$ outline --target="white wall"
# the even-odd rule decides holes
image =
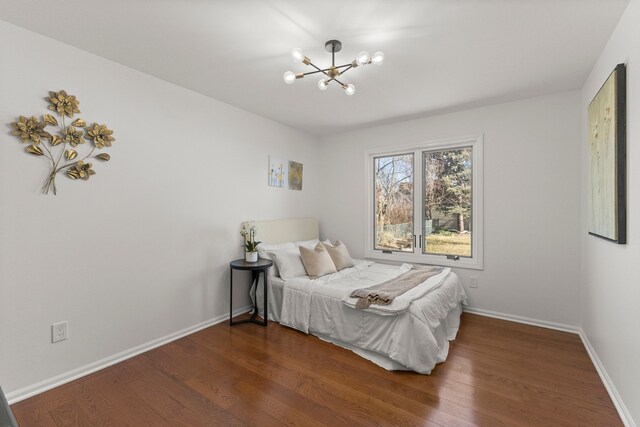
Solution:
[[[373,149],[411,144],[415,142],[484,134],[484,255],[484,271],[458,270],[468,292],[470,305],[476,308],[575,326],[579,324],[579,191],[579,96],[579,92],[574,91],[393,124],[327,137],[322,140],[323,162],[327,169],[323,177],[321,233],[325,237],[343,239],[355,256],[362,257],[364,250],[366,151]],[[479,288],[468,289],[468,275],[479,276]]]
[[[228,261],[241,256],[239,229],[241,220],[315,215],[318,187],[318,148],[314,137],[0,21],[0,123],[4,123],[0,149],[0,382],[6,394],[228,312]],[[44,98],[51,89],[64,89],[80,98],[81,117],[106,123],[115,131],[110,163],[94,165],[97,174],[85,183],[59,177],[59,196],[43,196],[38,192],[47,172],[45,160],[24,153],[24,146],[7,125],[21,115],[41,115],[47,112]],[[302,192],[267,187],[268,154],[304,163],[304,188]],[[70,340],[51,345],[50,324],[63,320],[70,321]],[[247,305],[245,297],[236,306]]]
[[[581,154],[582,160],[581,199],[582,225],[581,229],[582,247],[582,327],[614,384],[628,411],[637,424],[640,420],[640,337],[640,311],[638,307],[640,300],[640,226],[638,214],[640,210],[640,32],[640,1],[632,0],[583,87],[581,105],[582,133]],[[626,245],[619,245],[588,235],[587,212],[587,106],[617,63],[627,63],[627,224],[628,232]]]
[[[485,271],[460,270],[472,307],[574,326],[582,326],[633,417],[640,419],[640,342],[638,338],[640,289],[633,278],[640,275],[640,227],[634,227],[633,216],[638,209],[636,164],[640,161],[633,142],[639,139],[637,99],[640,89],[633,62],[640,48],[640,1],[633,0],[581,92],[569,92],[388,125],[326,137],[317,145],[314,137],[0,21],[0,65],[0,122],[8,124],[21,115],[46,113],[46,91],[63,88],[80,97],[82,117],[107,123],[116,131],[111,163],[96,165],[97,174],[88,183],[59,178],[59,197],[39,195],[39,188],[46,175],[45,161],[23,153],[24,147],[6,125],[0,149],[0,385],[9,393],[228,312],[228,260],[241,256],[238,222],[250,218],[263,219],[299,216],[320,216],[323,236],[345,240],[355,257],[364,253],[365,161],[367,150],[483,133],[485,138]],[[628,63],[628,143],[629,245],[619,246],[586,235],[586,169],[586,106],[615,64]],[[304,162],[304,190],[300,192],[270,188],[265,184],[268,154]],[[50,324],[62,320],[70,321],[71,339],[50,345]],[[468,275],[480,276],[479,289],[468,289]],[[237,307],[247,303],[239,289]]]

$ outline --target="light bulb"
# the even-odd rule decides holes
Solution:
[[[379,51],[375,53],[374,54],[371,59],[371,62],[376,65],[381,65],[384,61],[384,53]]]
[[[354,94],[355,92],[355,87],[353,84],[349,84],[344,87],[345,93],[346,95],[350,96]]]
[[[293,58],[295,63],[303,61],[305,57],[303,51],[299,48],[294,48],[293,50],[292,48],[291,54]]]
[[[319,89],[324,91],[325,90],[328,88],[328,84],[326,80],[324,79],[322,79],[318,81],[318,85]]]
[[[283,75],[283,79],[286,84],[293,84],[296,79],[296,74],[291,71],[286,71]]]
[[[359,66],[360,65],[366,64],[370,62],[371,58],[369,53],[365,51],[363,51],[359,53],[356,58],[356,62]]]

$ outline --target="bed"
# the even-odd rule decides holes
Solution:
[[[373,305],[366,309],[355,309],[349,296],[352,290],[371,286],[396,277],[412,267],[407,264],[397,266],[382,264],[364,260],[354,260],[354,266],[313,280],[306,275],[284,279],[272,273],[269,278],[268,295],[268,319],[299,330],[348,349],[388,370],[409,370],[428,375],[435,365],[445,361],[449,348],[449,342],[455,338],[459,328],[462,305],[466,300],[466,295],[457,275],[447,268],[401,298],[397,298],[391,306],[385,307]],[[313,245],[319,237],[317,220],[311,218],[257,222],[259,237],[265,244],[276,245],[294,243]],[[251,292],[259,302],[263,297],[263,287],[259,286]]]

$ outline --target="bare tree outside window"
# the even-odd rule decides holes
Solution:
[[[413,241],[414,225],[413,214],[414,182],[414,154],[403,154],[391,156],[374,158],[375,186],[375,249],[408,252],[413,252]]]
[[[471,257],[472,239],[471,227],[472,185],[472,146],[463,148],[424,152],[424,226],[423,233],[426,238],[426,244],[423,249],[424,254],[456,255],[463,257]]]

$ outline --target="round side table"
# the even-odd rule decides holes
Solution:
[[[255,323],[266,327],[268,314],[267,297],[268,276],[267,271],[273,264],[272,260],[260,259],[256,262],[246,262],[245,259],[237,259],[230,262],[230,317],[229,321],[231,326],[243,323]],[[257,301],[254,302],[253,312],[250,318],[233,322],[233,270],[238,270],[251,271],[252,275],[252,288],[254,284],[257,287],[259,283],[260,273],[263,274],[264,308],[263,317],[261,321],[257,320],[258,312]]]

